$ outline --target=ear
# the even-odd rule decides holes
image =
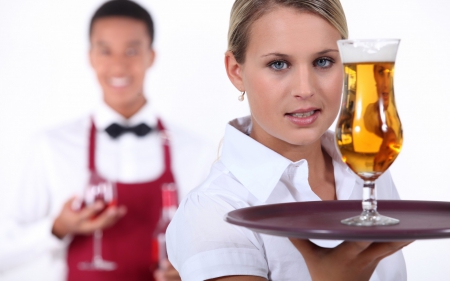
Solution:
[[[92,46],[90,46],[89,51],[88,53],[90,66],[93,68],[94,67],[93,56],[93,51]]]
[[[243,65],[239,64],[236,60],[234,56],[231,51],[227,51],[225,54],[225,65],[227,74],[229,78],[232,83],[239,91],[243,92],[245,91],[245,87],[242,74],[243,72]]]
[[[149,56],[147,64],[147,69],[151,67],[154,63],[156,54],[155,50],[152,48],[150,48],[149,52]]]

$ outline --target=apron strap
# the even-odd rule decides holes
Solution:
[[[89,137],[89,149],[88,154],[89,152],[88,159],[88,163],[89,171],[92,173],[96,173],[95,157],[96,145],[96,128],[92,117],[91,119],[91,125]]]
[[[171,162],[170,143],[170,136],[163,125],[160,119],[158,118],[157,122],[157,126],[162,140],[164,153],[164,157],[165,169],[166,172],[171,171]]]

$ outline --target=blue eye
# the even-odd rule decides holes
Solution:
[[[331,67],[334,62],[334,61],[328,58],[318,58],[314,63],[314,65],[320,68],[327,68]]]
[[[271,63],[270,66],[272,68],[275,70],[282,70],[288,68],[288,64],[284,61],[275,61]]]

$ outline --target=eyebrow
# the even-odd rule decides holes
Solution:
[[[138,40],[133,40],[135,41],[131,41],[127,43],[127,46],[138,46],[142,44],[142,42]],[[108,43],[104,41],[99,41],[95,43],[97,44],[95,45],[102,46],[108,46]]]
[[[103,41],[98,41],[94,43],[96,44],[95,45],[101,46],[101,47],[109,45],[105,42]]]
[[[133,40],[135,41],[131,41],[126,44],[129,46],[137,46],[142,44],[142,41],[138,40]]]
[[[289,55],[281,53],[273,52],[275,53],[270,53],[262,55],[262,57],[273,56],[275,56],[285,58],[289,57]],[[340,52],[336,49],[326,49],[322,51],[316,53],[316,55],[323,55],[330,52]]]
[[[289,55],[280,53],[270,53],[262,55],[262,57],[273,56],[281,57],[286,58],[284,57],[289,57]]]
[[[340,52],[336,49],[328,49],[321,51],[316,54],[318,55],[323,55],[330,52]]]

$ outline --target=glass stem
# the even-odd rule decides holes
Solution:
[[[93,260],[94,262],[103,260],[102,259],[102,234],[103,236],[102,230],[97,230],[94,232],[93,239]]]
[[[377,203],[375,193],[375,182],[373,181],[366,181],[364,182],[363,191],[363,198],[362,202],[363,214],[369,215],[373,215],[377,214]]]

